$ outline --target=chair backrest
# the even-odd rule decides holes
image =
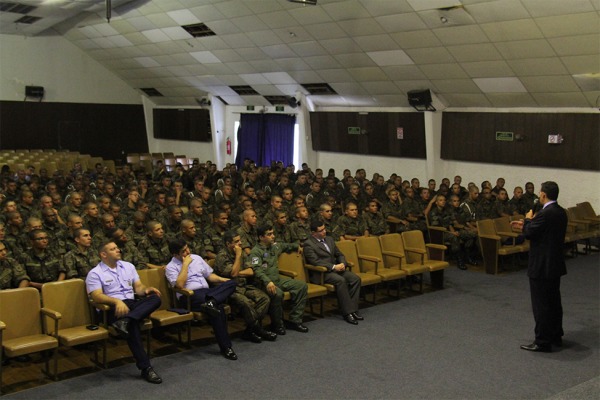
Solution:
[[[512,232],[512,227],[510,223],[510,217],[506,216],[496,218],[492,221],[494,221],[494,225],[496,232]]]
[[[356,241],[357,254],[360,256],[364,255],[378,258],[378,259],[383,261],[383,258],[379,241],[377,237],[359,237]],[[375,272],[375,263],[363,263],[366,269],[366,272]]]
[[[490,219],[487,219],[483,220],[478,220],[477,223],[478,231],[480,235],[496,235],[495,224],[494,226],[494,221]]]
[[[361,272],[361,268],[357,253],[356,246],[355,242],[350,240],[345,240],[336,242],[336,246],[345,257],[347,262],[353,263],[353,272]]]
[[[400,260],[396,257],[391,257],[384,255],[384,263],[386,267],[391,268],[400,268],[401,265],[405,264],[405,253],[401,235],[398,233],[392,233],[379,236],[379,240],[382,252],[388,251],[393,252],[399,253],[403,256]]]
[[[80,279],[71,279],[67,280],[45,283],[42,287],[42,298],[44,302],[44,306],[62,314],[62,317],[59,321],[59,329],[62,329],[91,324],[90,307],[88,296],[86,290],[85,282]],[[46,317],[46,326],[49,333],[53,333],[53,329],[54,325],[49,317]]]
[[[590,202],[586,201],[581,203],[577,203],[577,209],[578,207],[581,211],[581,215],[585,217],[586,218],[597,218],[597,214],[595,212]]]
[[[153,287],[157,289],[161,292],[161,298],[162,302],[159,309],[167,309],[171,307],[171,301],[172,297],[170,294],[170,289],[167,282],[164,269],[160,268],[156,268],[154,269],[146,269],[137,271],[141,281],[145,286],[149,287]]]
[[[402,233],[402,240],[405,248],[414,248],[419,249],[425,251],[423,259],[424,261],[428,261],[429,259],[426,249],[426,247],[422,231],[418,230],[410,230]],[[406,252],[406,262],[411,263],[421,263],[421,255],[413,253],[409,251],[410,252]]]
[[[297,275],[295,279],[305,282],[309,283],[305,272],[303,259],[302,255],[298,254],[297,252],[287,253],[284,252],[279,255],[278,260],[278,265],[280,270],[290,271],[296,273]]]
[[[6,324],[6,328],[3,332],[3,339],[10,339],[33,335],[42,333],[41,325],[40,300],[39,290],[31,287],[25,288],[0,290],[0,320]]]

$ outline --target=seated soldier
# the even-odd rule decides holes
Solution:
[[[204,231],[203,238],[204,246],[207,253],[207,259],[216,259],[217,255],[223,247],[223,237],[225,232],[229,229],[228,216],[227,212],[218,210],[213,214],[213,223],[209,228]]]
[[[295,217],[296,215],[295,221],[290,224],[291,239],[292,239],[291,243],[295,243],[301,245],[304,241],[310,237],[310,233],[309,213],[307,207],[297,207]]]
[[[146,269],[147,265],[144,258],[143,258],[134,242],[130,240],[123,229],[117,227],[110,229],[107,233],[107,241],[114,241],[121,252],[121,258],[135,266],[136,270]]]
[[[375,200],[369,200],[368,206],[366,210],[363,214],[363,218],[365,222],[367,230],[369,231],[369,235],[378,236],[383,235],[389,233],[389,227],[387,222],[383,215],[379,210],[379,203]]]
[[[402,213],[403,219],[409,222],[408,230],[419,230],[425,233],[427,232],[427,228],[426,223],[425,216],[423,212],[424,208],[419,200],[415,199],[415,195],[414,188],[408,186],[405,190],[405,197],[402,204]]]
[[[461,208],[470,215],[472,220],[475,221],[479,219],[477,215],[478,206],[479,190],[477,186],[474,186],[469,189],[469,197],[460,204]]]
[[[196,226],[192,220],[184,219],[180,225],[180,231],[177,237],[183,239],[189,247],[192,254],[196,254],[201,256],[204,260],[206,257],[206,251],[204,246],[204,242],[202,238],[197,232]]]
[[[69,195],[68,204],[59,210],[59,214],[63,221],[67,221],[70,214],[82,215],[83,211],[81,206],[83,198],[81,194],[77,192],[74,192]]]
[[[65,238],[67,233],[67,229],[65,225],[58,223],[57,213],[51,208],[44,208],[41,210],[42,218],[42,227],[49,235],[51,237],[50,244],[51,249],[61,256],[67,252]]]
[[[256,235],[257,216],[255,211],[251,209],[248,209],[244,211],[242,216],[243,220],[241,226],[237,230],[242,240],[242,247],[245,253],[245,254],[249,254],[252,248],[257,244],[258,240],[257,233]]]
[[[494,218],[507,216],[509,217],[513,215],[514,213],[512,206],[509,202],[507,192],[504,188],[500,188],[497,193],[493,208],[495,214]]]
[[[110,213],[105,213],[100,217],[101,229],[95,232],[92,237],[92,246],[97,249],[101,244],[105,243],[110,239],[107,235],[108,232],[116,227],[115,221],[113,215]]]
[[[292,236],[289,223],[288,225],[287,213],[282,210],[275,212],[275,218],[273,224],[273,229],[275,237],[275,242],[292,243]]]
[[[235,291],[230,297],[230,301],[241,310],[246,326],[242,339],[256,343],[260,343],[262,340],[273,341],[278,337],[275,333],[265,330],[262,325],[262,320],[268,311],[270,302],[269,297],[261,290],[257,287],[253,285],[253,279],[254,273],[252,268],[246,264],[246,257],[241,247],[241,238],[234,230],[228,230],[224,236],[224,242],[225,246],[219,253],[215,261],[214,269],[216,274],[224,278],[232,279],[237,285]]]
[[[429,214],[429,224],[432,226],[442,227],[447,229],[447,231],[443,232],[444,242],[450,246],[450,251],[456,258],[457,265],[459,269],[463,270],[467,269],[465,262],[465,253],[459,232],[455,229],[454,224],[453,215],[446,207],[446,197],[440,194],[439,193],[435,199],[435,205],[431,210]]]
[[[523,197],[523,189],[519,186],[515,186],[513,193],[513,198],[509,202],[511,208],[515,213],[520,215],[525,216],[530,209],[527,209],[528,205]]]
[[[25,250],[22,246],[22,241],[21,239],[24,232],[24,227],[23,220],[20,213],[16,211],[6,214],[7,220],[5,228],[6,232],[4,242],[12,256],[18,258]]]
[[[229,360],[237,360],[237,356],[233,350],[227,330],[227,321],[223,306],[236,288],[236,281],[216,275],[211,267],[199,256],[191,253],[184,240],[178,239],[169,242],[168,248],[173,256],[166,268],[166,277],[172,286],[178,289],[188,289],[193,291],[193,295],[189,298],[178,293],[177,295],[180,307],[187,308],[189,300],[192,310],[205,312],[214,331],[222,355]],[[209,288],[209,282],[216,286]]]
[[[196,230],[201,232],[210,226],[211,222],[211,218],[204,208],[201,200],[197,198],[192,198],[189,202],[189,210],[184,216],[184,218],[193,221],[196,227]]]
[[[26,272],[25,268],[17,261],[8,255],[8,250],[5,244],[0,240],[0,290],[28,287],[29,285],[30,279]]]
[[[44,231],[40,229],[29,232],[29,238],[31,242],[32,251],[21,253],[19,260],[25,269],[27,274],[31,279],[29,285],[40,290],[43,284],[47,282],[65,280],[65,273],[60,271],[60,258],[53,252],[49,248],[49,235]]]
[[[61,262],[60,271],[65,274],[66,279],[78,278],[85,279],[90,271],[101,261],[97,251],[92,246],[92,237],[90,231],[84,228],[75,229],[74,236],[75,242],[77,247],[64,255]]]
[[[167,218],[161,222],[165,231],[165,236],[167,240],[171,240],[177,237],[181,230],[181,222],[183,218],[183,214],[182,209],[178,206],[175,205],[167,207]]]
[[[319,206],[323,203],[325,199],[323,193],[321,189],[321,183],[317,181],[313,181],[310,186],[310,192],[306,196],[305,202],[308,209],[312,212],[318,211]]]
[[[390,189],[387,194],[387,201],[384,202],[381,209],[382,214],[386,221],[391,223],[395,225],[396,232],[401,232],[405,231],[409,229],[409,222],[405,219],[403,217],[402,203],[400,202],[399,195],[399,191],[396,189]]]
[[[302,324],[302,319],[307,298],[307,286],[306,282],[294,279],[282,279],[279,274],[278,258],[281,253],[295,250],[301,253],[301,248],[298,244],[274,243],[274,236],[272,227],[263,224],[257,228],[259,243],[253,248],[248,257],[254,272],[255,283],[260,284],[261,289],[267,293],[271,300],[269,311],[271,322],[271,330],[278,335],[285,335],[286,331],[283,322],[283,297],[285,290],[291,294],[291,306],[289,328],[304,333],[308,332],[308,328]]]
[[[527,182],[525,186],[525,192],[523,195],[524,200],[526,204],[527,212],[530,210],[534,209],[536,204],[536,200],[539,200],[538,196],[535,194],[534,189],[534,184],[531,182]]]
[[[348,202],[345,206],[345,214],[338,219],[334,234],[339,235],[341,240],[355,240],[358,238],[363,236],[368,237],[369,233],[365,221],[358,217],[358,208],[356,204],[352,202]]]
[[[97,232],[101,230],[102,226],[99,216],[100,215],[99,211],[98,206],[95,202],[87,202],[83,207],[84,211],[83,220],[83,224],[86,229],[90,231],[92,235]]]
[[[337,225],[337,218],[335,218],[332,206],[328,203],[323,203],[320,207],[319,214],[315,217],[323,223],[326,229],[326,234],[331,237],[336,241],[340,240],[339,236],[335,229]]]
[[[147,222],[147,215],[140,211],[136,211],[133,215],[132,223],[125,231],[128,238],[137,246],[141,240],[145,238],[146,234],[146,229],[145,227]]]
[[[161,223],[153,219],[146,224],[146,228],[147,236],[137,244],[143,259],[142,264],[147,264],[141,266],[140,269],[149,268],[164,268],[170,259],[170,254],[167,241],[164,236],[164,231]]]
[[[497,218],[497,214],[494,209],[494,202],[492,199],[491,188],[487,186],[484,186],[481,192],[476,213],[478,220],[489,219]]]
[[[473,265],[477,266],[477,258],[478,250],[477,246],[478,230],[475,219],[471,215],[466,208],[461,207],[459,197],[455,195],[450,196],[449,209],[452,215],[455,229],[459,232],[459,237],[464,244],[467,263]]]
[[[263,217],[264,222],[268,224],[269,223],[273,224],[276,218],[276,214],[280,211],[284,211],[283,202],[283,198],[278,195],[271,195],[270,207]]]
[[[120,205],[116,203],[112,203],[111,206],[111,210],[110,212],[114,219],[115,223],[116,226],[125,229],[129,226],[129,222],[125,216],[121,214],[121,207]]]

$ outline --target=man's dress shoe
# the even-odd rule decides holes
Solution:
[[[281,335],[282,336],[286,334],[286,330],[284,326],[277,327],[271,326],[271,331],[277,335]]]
[[[553,350],[552,349],[551,345],[539,345],[535,343],[531,343],[533,344],[525,345],[521,345],[520,348],[524,350],[535,352],[544,352],[549,353]]]
[[[238,358],[236,354],[233,349],[229,347],[222,350],[221,349],[221,354],[226,358],[230,360],[237,360]]]
[[[160,376],[154,371],[152,367],[149,367],[143,370],[142,370],[141,374],[142,378],[146,380],[147,382],[155,384],[159,384],[163,382]]]
[[[262,339],[268,341],[275,341],[277,338],[277,334],[273,332],[266,330],[261,327],[257,332],[254,332]]]
[[[309,331],[308,327],[304,326],[302,323],[298,323],[288,322],[287,325],[288,325],[288,329],[291,329],[299,332],[306,333]]]
[[[357,325],[358,325],[358,322],[353,315],[354,314],[348,314],[343,317],[346,322],[350,324]]]
[[[261,337],[259,336],[255,333],[251,331],[247,331],[243,333],[242,338],[244,340],[249,341],[255,343],[261,343],[262,341]]]
[[[364,317],[360,314],[358,312],[354,312],[350,314],[354,317],[357,321],[363,321],[364,319]]]
[[[112,326],[116,331],[122,338],[127,339],[129,336],[128,327],[129,323],[129,319],[125,318],[121,318],[123,319],[119,319],[112,323]]]

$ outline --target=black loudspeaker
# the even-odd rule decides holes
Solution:
[[[432,100],[431,93],[429,89],[424,90],[414,90],[407,92],[409,104],[419,111],[435,111],[435,108],[431,105]]]
[[[37,98],[40,99],[44,97],[44,87],[38,86],[26,86],[25,89],[25,97],[33,98]]]

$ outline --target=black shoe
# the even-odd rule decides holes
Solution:
[[[478,263],[476,259],[472,257],[468,257],[467,262],[467,263],[471,265],[476,266],[478,265]]]
[[[535,343],[531,343],[533,344],[525,345],[521,345],[520,348],[524,350],[535,352],[544,352],[549,353],[553,350],[552,349],[551,345],[539,345]]]
[[[348,314],[343,317],[346,322],[350,324],[357,325],[358,325],[358,321],[354,318],[353,314]]]
[[[273,332],[269,331],[266,330],[261,327],[259,327],[255,332],[260,338],[266,341],[275,341],[277,338],[277,334]]]
[[[559,338],[557,339],[553,341],[552,340],[552,345],[556,346],[557,347],[562,347],[563,345],[563,343],[562,338]]]
[[[206,313],[207,314],[212,317],[218,317],[221,315],[221,311],[216,303],[211,299],[206,302],[200,306],[202,312]]]
[[[457,260],[457,264],[458,268],[462,270],[466,270],[467,268],[466,264],[465,264],[463,259],[462,258],[458,258]]]
[[[305,326],[301,323],[299,323],[287,322],[287,326],[289,330],[290,329],[303,333],[307,333],[309,331],[308,327]]]
[[[227,359],[232,360],[237,360],[238,358],[236,354],[232,348],[230,347],[221,350],[221,354]]]
[[[273,326],[271,326],[271,332],[276,333],[274,334],[282,336],[286,334],[286,330],[285,327],[281,326],[277,327]]]
[[[242,336],[241,338],[244,340],[249,341],[255,343],[261,343],[262,341],[261,337],[259,336],[255,333],[251,331],[245,331]]]
[[[364,317],[357,312],[351,313],[352,317],[353,316],[355,320],[359,321],[363,321],[364,319]]]
[[[127,318],[123,318],[117,320],[110,325],[115,329],[119,336],[125,339],[129,337],[128,327],[129,323],[129,319]]]
[[[141,374],[142,378],[146,380],[147,382],[155,384],[159,384],[163,382],[160,376],[154,371],[152,367],[149,367],[143,370],[142,370]]]

